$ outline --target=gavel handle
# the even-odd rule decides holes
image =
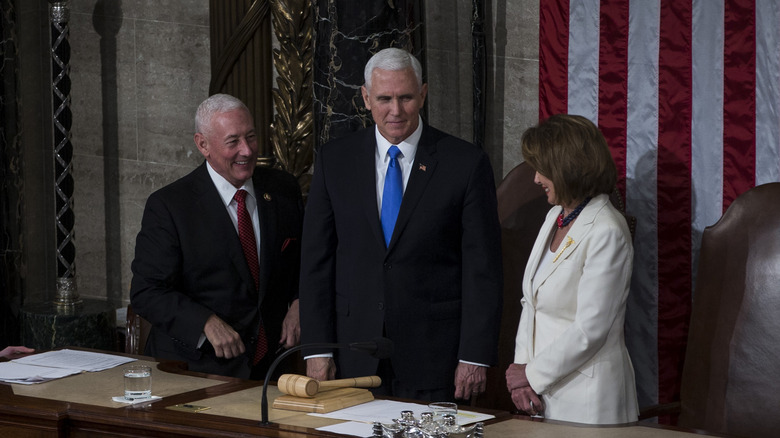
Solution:
[[[330,388],[355,387],[365,388],[370,387],[377,387],[381,385],[381,378],[377,376],[365,376],[361,377],[333,380],[319,381],[319,389]]]

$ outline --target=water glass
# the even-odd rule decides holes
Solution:
[[[152,381],[151,366],[134,364],[126,367],[123,369],[125,394],[124,395],[125,399],[129,400],[146,399],[151,397]]]
[[[434,421],[439,423],[443,423],[443,419],[444,415],[449,414],[457,418],[457,413],[458,409],[456,403],[448,402],[433,402],[428,405],[429,410],[434,413]]]

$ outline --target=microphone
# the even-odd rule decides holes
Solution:
[[[274,370],[283,359],[295,352],[305,348],[312,348],[348,349],[354,351],[362,351],[378,359],[382,359],[389,358],[393,352],[393,341],[383,337],[378,337],[371,341],[357,342],[345,344],[333,343],[319,343],[303,344],[292,347],[281,354],[275,359],[269,367],[264,380],[262,392],[261,407],[261,425],[268,425],[272,424],[268,419],[268,408],[267,391],[268,383]]]
[[[381,359],[389,358],[393,352],[393,342],[386,338],[381,337],[373,339],[373,341],[349,343],[347,348],[354,351],[362,351],[367,353],[376,358]]]

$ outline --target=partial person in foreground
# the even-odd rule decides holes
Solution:
[[[217,94],[202,102],[196,113],[194,143],[206,160],[192,172],[149,196],[136,242],[130,298],[134,311],[153,324],[144,353],[157,358],[185,361],[193,371],[244,378],[263,379],[279,345],[290,347],[299,342],[299,323],[297,294],[302,216],[301,192],[295,177],[283,171],[257,166],[258,144],[253,119],[247,107],[233,95]]]
[[[485,151],[423,123],[420,115],[427,93],[419,61],[406,51],[390,47],[377,53],[366,63],[362,98],[376,125],[324,145],[318,150],[304,222],[300,296],[302,343],[344,343],[364,341],[386,335],[394,344],[393,357],[381,361],[365,354],[344,350],[307,350],[307,375],[320,380],[350,377],[378,374],[384,381],[377,393],[420,400],[468,399],[485,390],[487,366],[496,364],[502,293],[501,247],[493,171]]]
[[[522,152],[525,159],[536,172],[534,181],[544,189],[549,203],[553,205],[539,233],[525,269],[522,296],[522,312],[517,334],[514,363],[506,370],[507,386],[516,407],[532,415],[542,415],[550,419],[593,424],[615,424],[637,421],[638,409],[634,371],[624,340],[624,320],[633,262],[632,239],[625,218],[610,202],[609,195],[616,185],[617,171],[605,139],[596,126],[584,117],[572,115],[556,115],[527,130],[522,136]]]
[[[16,359],[35,352],[34,349],[23,346],[8,346],[0,351],[0,357],[5,359],[10,360]]]

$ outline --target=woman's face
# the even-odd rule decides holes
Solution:
[[[534,181],[536,184],[541,186],[544,190],[547,196],[547,200],[549,204],[553,205],[557,204],[554,186],[551,180],[537,172],[535,172]]]

